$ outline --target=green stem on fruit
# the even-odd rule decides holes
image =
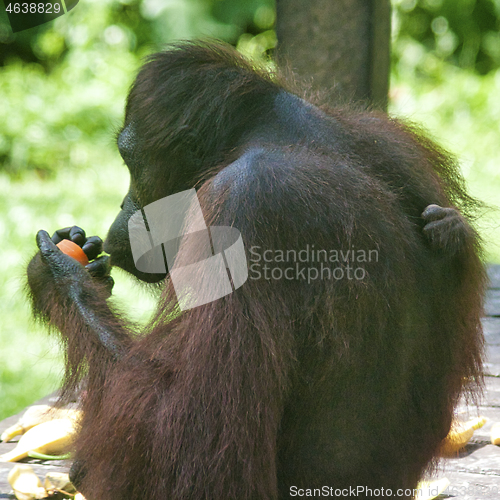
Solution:
[[[43,460],[61,460],[68,459],[72,456],[70,455],[72,454],[68,453],[61,455],[50,455],[39,453],[35,451],[29,451],[28,453],[28,457]]]

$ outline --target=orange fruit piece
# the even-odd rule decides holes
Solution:
[[[83,265],[86,265],[90,262],[80,246],[70,240],[64,239],[56,245],[63,253],[73,258]]]

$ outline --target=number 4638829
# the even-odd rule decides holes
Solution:
[[[6,9],[7,13],[20,14],[22,13],[27,14],[33,14],[37,13],[42,14],[50,14],[55,13],[57,14],[61,12],[62,8],[60,4],[56,2],[52,3],[11,3],[7,4]]]

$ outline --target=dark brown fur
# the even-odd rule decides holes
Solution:
[[[111,230],[106,244],[113,263],[135,274],[123,220],[135,209],[198,184],[198,196],[208,226],[235,226],[241,233],[250,260],[249,248],[276,249],[378,249],[379,261],[364,264],[367,274],[363,280],[277,280],[251,279],[229,296],[176,315],[176,294],[167,278],[156,315],[144,334],[129,336],[127,328],[106,303],[106,293],[82,274],[48,272],[39,256],[30,264],[29,281],[36,311],[60,330],[67,344],[68,370],[66,387],[75,386],[83,372],[88,374],[83,406],[85,413],[75,455],[82,464],[81,489],[88,500],[144,499],[155,500],[285,499],[290,497],[290,488],[356,487],[413,489],[450,428],[453,410],[462,392],[480,382],[482,347],[480,320],[485,280],[478,237],[465,220],[474,211],[474,201],[466,194],[456,163],[416,129],[377,113],[313,108],[283,90],[285,84],[253,70],[243,59],[224,47],[186,44],[153,57],[140,73],[128,99],[125,127],[134,122],[134,147],[122,153],[131,171],[131,187],[124,210]],[[442,224],[427,237],[422,212],[430,204],[457,208],[455,224]],[[189,247],[180,252],[180,258],[192,263],[198,249]],[[103,331],[116,341],[114,355],[102,342]]]

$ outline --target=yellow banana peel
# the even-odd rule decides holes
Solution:
[[[500,445],[500,423],[496,423],[492,426],[491,431],[491,443],[495,445]]]
[[[30,429],[22,436],[17,445],[13,450],[0,456],[0,461],[14,462],[22,459],[28,456],[28,452],[32,451],[49,455],[56,455],[66,452],[74,438],[78,428],[78,423],[72,419],[64,418],[66,419],[57,419],[42,423]]]
[[[37,425],[51,420],[65,418],[73,418],[77,420],[81,417],[81,410],[74,408],[57,408],[47,405],[33,405],[26,410],[17,423],[5,430],[0,437],[0,441],[7,442],[18,435],[22,435],[30,429]]]
[[[8,481],[13,490],[15,495],[18,500],[34,500],[47,498],[48,494],[37,475],[35,473],[32,467],[28,465],[16,465],[10,472],[8,476]]]
[[[480,428],[486,423],[487,419],[484,417],[478,417],[465,422],[461,422],[457,420],[453,421],[450,431],[442,443],[439,454],[444,457],[448,457],[455,456],[469,441],[472,437],[475,430]]]
[[[73,484],[70,482],[68,473],[54,472],[50,472],[46,474],[44,482],[44,486],[47,491],[49,496],[51,496],[58,492],[62,492],[67,493],[72,495],[76,493],[76,490]]]

